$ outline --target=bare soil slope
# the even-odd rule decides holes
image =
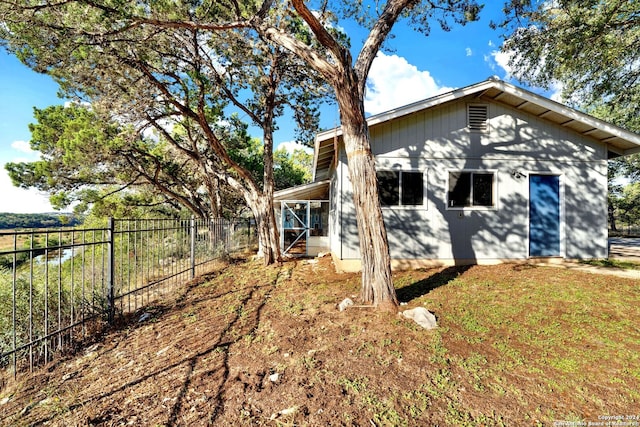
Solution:
[[[198,426],[203,425],[377,425],[553,425],[554,421],[577,420],[596,421],[603,416],[640,416],[640,333],[636,324],[640,314],[640,288],[638,281],[544,267],[509,265],[482,267],[435,269],[396,273],[395,280],[400,300],[409,303],[401,309],[425,306],[437,315],[440,328],[427,332],[405,318],[356,307],[340,313],[336,308],[338,301],[358,294],[360,275],[336,274],[329,258],[310,261],[300,260],[265,268],[259,262],[239,260],[186,285],[171,299],[135,314],[94,343],[31,374],[23,374],[0,390],[0,425]],[[138,321],[144,311],[152,315],[146,321]]]

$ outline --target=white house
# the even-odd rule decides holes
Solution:
[[[640,152],[640,136],[500,80],[492,78],[485,81],[368,118],[372,150],[375,156],[380,194],[394,268],[434,264],[492,263],[533,258],[598,259],[608,257],[607,208],[607,159]],[[274,196],[280,212],[283,250],[291,254],[315,255],[321,251],[330,251],[339,270],[359,269],[359,244],[346,157],[341,139],[341,130],[337,128],[316,135],[313,183],[280,191]]]

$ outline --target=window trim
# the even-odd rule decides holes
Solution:
[[[427,169],[407,168],[408,169],[398,168],[390,168],[376,168],[376,180],[378,172],[399,172],[399,180],[398,184],[399,192],[398,196],[399,200],[399,205],[381,205],[382,210],[427,210],[428,200],[428,178]],[[402,176],[404,172],[413,173],[422,173],[423,193],[423,203],[418,205],[402,205]]]
[[[498,171],[495,169],[447,169],[446,172],[445,203],[447,211],[493,211],[498,209]],[[489,206],[480,205],[474,206],[475,205],[467,206],[450,206],[449,199],[449,186],[451,173],[471,173],[472,175],[476,173],[481,174],[493,174],[492,185],[492,193],[493,205]],[[473,202],[473,177],[472,180],[470,197]]]

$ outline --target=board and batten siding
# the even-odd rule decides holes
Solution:
[[[448,263],[462,263],[529,258],[529,174],[551,174],[560,176],[560,214],[561,256],[574,259],[607,257],[607,148],[596,141],[538,117],[513,108],[492,102],[473,101],[488,105],[489,126],[486,133],[472,132],[467,127],[467,102],[457,101],[373,126],[370,130],[372,148],[378,169],[420,171],[425,175],[425,204],[419,207],[383,208],[392,259],[400,260],[438,260]],[[333,230],[332,251],[342,259],[359,259],[358,236],[346,159],[342,151],[333,178],[332,190],[341,195],[332,196],[335,208],[337,230]],[[447,209],[448,174],[450,170],[494,171],[495,175],[495,208]],[[518,177],[514,171],[524,174]]]

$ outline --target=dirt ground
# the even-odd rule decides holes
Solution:
[[[435,312],[441,327],[430,332],[399,316],[356,306],[340,313],[336,303],[359,292],[360,275],[335,273],[329,257],[319,259],[288,261],[281,266],[263,267],[259,262],[237,259],[176,291],[174,297],[134,314],[74,354],[60,358],[31,374],[26,372],[0,390],[0,425],[104,426],[305,425],[381,426],[386,425],[551,425],[558,420],[595,420],[604,415],[640,416],[639,365],[640,337],[631,320],[640,311],[638,282],[541,267],[514,266],[443,268],[397,273],[394,278],[403,309],[424,305]],[[595,326],[580,317],[588,305],[578,293],[556,295],[553,290],[574,279],[579,292],[615,286],[623,301],[629,301],[631,311],[625,315],[618,306],[598,308],[603,314],[635,328],[635,332],[617,331],[592,342]],[[550,306],[539,312],[536,294]],[[529,301],[520,295],[537,286]],[[580,312],[568,309],[567,299],[580,307]],[[617,339],[630,353],[618,354]],[[580,352],[593,354],[593,359],[580,360]],[[495,312],[502,320],[484,321]],[[517,325],[532,325],[529,331]]]

